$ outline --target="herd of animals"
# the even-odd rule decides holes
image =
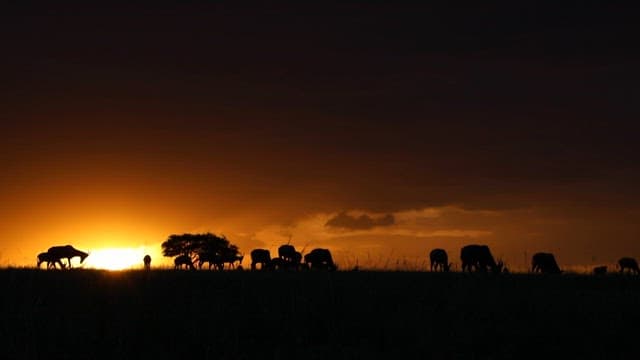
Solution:
[[[286,244],[278,247],[278,256],[272,258],[269,249],[255,249],[251,251],[251,270],[304,270],[313,269],[335,271],[337,267],[329,250],[322,248],[314,249],[304,256],[292,245]],[[460,254],[463,272],[482,272],[505,273],[509,271],[502,261],[495,261],[488,246],[471,244],[462,247]],[[236,254],[225,256],[214,254],[199,253],[194,260],[189,255],[180,255],[174,258],[175,269],[187,268],[192,269],[198,268],[202,269],[203,265],[208,263],[208,268],[224,270],[227,263],[229,269],[242,269],[240,264],[245,256]],[[37,268],[44,262],[48,269],[55,269],[57,264],[61,269],[71,268],[71,259],[79,256],[81,265],[90,254],[79,250],[70,245],[51,247],[37,256]],[[563,272],[558,265],[552,253],[539,252],[532,255],[531,266],[531,273],[558,274]],[[447,253],[444,249],[436,248],[429,253],[430,267],[431,272],[449,272],[452,266]],[[630,257],[623,257],[618,260],[618,268],[621,273],[628,272],[640,274],[640,269],[636,260]],[[607,273],[607,266],[598,266],[593,269],[593,274],[600,275]],[[151,258],[148,254],[143,259],[145,269],[150,270]],[[63,263],[66,258],[67,264]]]

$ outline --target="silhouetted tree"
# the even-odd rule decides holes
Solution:
[[[161,244],[163,255],[167,257],[171,257],[183,255],[186,255],[190,257],[194,254],[201,248],[203,243],[208,239],[218,238],[216,236],[210,233],[204,234],[190,234],[177,235],[170,235],[168,239]]]
[[[237,246],[232,244],[223,236],[219,236],[211,233],[197,234],[187,234],[178,235],[170,235],[168,239],[162,243],[162,247],[163,255],[169,257],[176,257],[178,256],[187,257],[195,263],[197,261],[200,267],[205,262],[215,265],[217,269],[222,269],[224,262],[231,259],[235,259],[239,252]]]

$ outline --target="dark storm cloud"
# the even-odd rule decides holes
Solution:
[[[325,226],[333,228],[352,230],[368,230],[377,227],[391,226],[395,223],[395,219],[392,214],[388,214],[381,217],[372,217],[366,214],[363,214],[359,216],[354,216],[350,215],[345,212],[341,212],[326,222]]]

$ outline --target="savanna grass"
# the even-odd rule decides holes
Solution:
[[[167,270],[114,272],[91,270],[52,271],[24,269],[0,270],[2,320],[0,331],[4,359],[115,359],[138,358],[251,359],[370,359],[393,358],[494,359],[554,357],[568,349],[575,358],[615,358],[634,353],[636,333],[624,330],[637,328],[640,318],[640,278],[632,276],[610,276],[598,277],[578,275],[547,276],[518,274],[502,275],[384,271],[275,273],[256,271],[179,271]]]

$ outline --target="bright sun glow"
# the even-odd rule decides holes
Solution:
[[[104,249],[92,250],[87,258],[85,266],[91,268],[113,270],[119,270],[142,267],[144,254],[143,248],[108,248]]]

